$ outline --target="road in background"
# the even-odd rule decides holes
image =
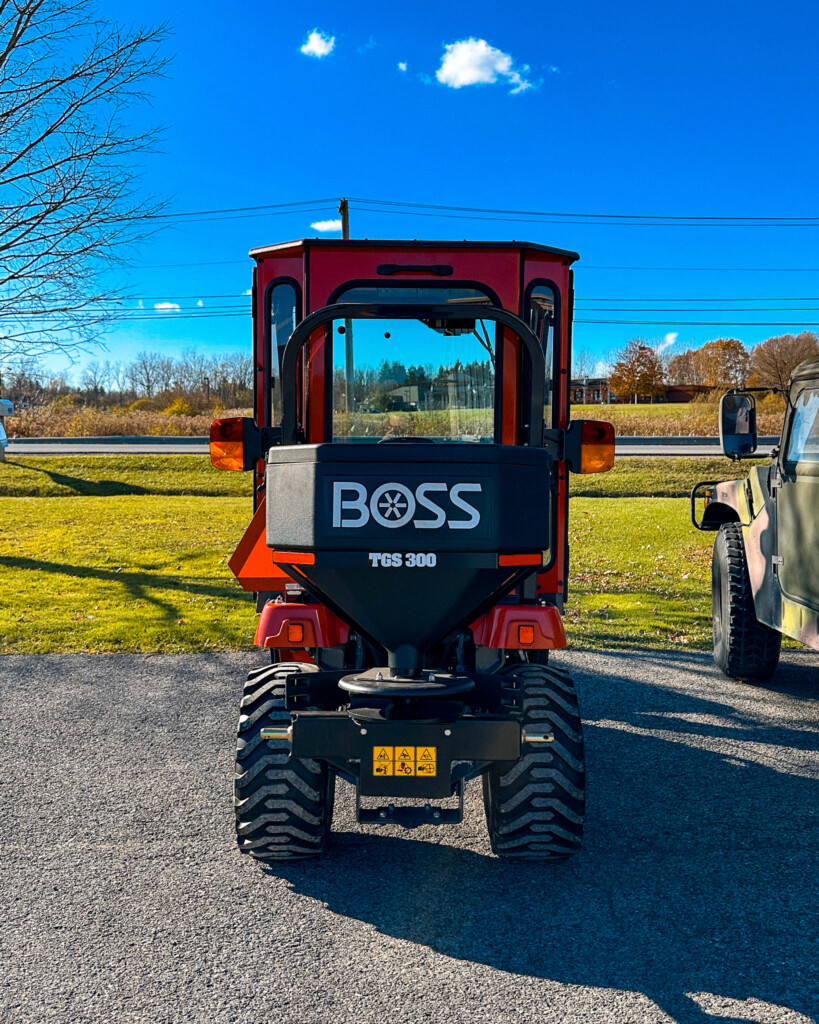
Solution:
[[[10,439],[6,452],[10,456],[34,455],[145,454],[207,454],[209,450],[207,437],[143,437],[111,438],[98,437],[94,438],[36,438]],[[714,457],[723,455],[718,438],[701,437],[623,437],[616,439],[616,456],[641,456],[645,457],[686,456]],[[761,437],[757,454],[761,457],[770,455],[772,447],[778,443],[779,437]]]
[[[706,655],[682,653],[569,653],[555,657],[577,675],[586,724],[589,785],[587,840],[581,855],[566,864],[510,863],[490,856],[478,784],[472,784],[462,825],[410,832],[355,824],[351,787],[339,784],[333,848],[324,859],[264,869],[235,852],[231,806],[234,730],[244,673],[264,657],[255,653],[190,656],[43,656],[0,659],[2,735],[0,774],[3,802],[0,938],[0,1019],[11,1024],[38,1022],[354,1024],[513,1024],[528,1020],[553,1024],[712,1024],[720,1020],[807,1024],[819,1013],[819,801],[819,655],[787,652],[773,684],[757,688],[722,679]]]

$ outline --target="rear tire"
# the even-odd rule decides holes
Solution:
[[[330,834],[333,806],[335,777],[324,762],[292,758],[288,742],[261,739],[260,729],[290,723],[290,716],[284,705],[284,680],[288,674],[318,670],[314,665],[290,662],[268,665],[251,671],[244,689],[238,731],[235,784],[235,808],[238,849],[260,861],[281,861],[320,855],[325,850]]]
[[[491,846],[497,856],[533,859],[562,860],[576,853],[582,841],[585,800],[585,775],[582,725],[573,681],[567,673],[551,665],[521,664],[504,667],[503,698],[510,711],[520,717],[522,725],[554,733],[554,742],[531,748],[517,761],[495,764],[484,776],[484,803]]]
[[[732,678],[751,681],[765,681],[773,675],[779,660],[782,634],[757,620],[741,525],[737,523],[728,523],[721,526],[715,539],[712,562],[712,611],[714,642],[714,661],[723,673]]]

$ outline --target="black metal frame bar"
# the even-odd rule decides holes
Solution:
[[[716,487],[721,481],[700,481],[694,485],[690,493],[690,514],[692,523],[696,529],[706,532],[718,529],[718,524],[714,526],[703,526],[704,520],[698,522],[696,516],[696,501],[700,495],[698,493],[701,488],[709,487]]]
[[[432,306],[385,304],[338,303],[323,308],[303,319],[291,336],[284,349],[280,374],[282,385],[282,444],[299,444],[296,395],[298,355],[315,329],[336,319],[404,319],[417,320],[428,319],[451,320],[478,319],[491,320],[513,330],[521,340],[528,354],[532,372],[528,400],[526,404],[527,435],[526,446],[543,448],[543,410],[545,363],[542,349],[534,333],[518,316],[500,308],[483,304],[465,304],[455,307],[448,305]],[[496,373],[496,396],[502,392],[502,378]]]

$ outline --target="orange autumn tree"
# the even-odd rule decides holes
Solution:
[[[631,339],[623,350],[619,353],[609,379],[610,390],[624,401],[635,401],[639,398],[652,398],[663,394],[665,389],[665,371],[655,349],[638,339]]]

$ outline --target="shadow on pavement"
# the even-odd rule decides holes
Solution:
[[[654,685],[636,682],[626,674],[588,675],[582,671],[582,654],[573,663],[586,710],[589,783],[586,847],[576,859],[562,864],[512,863],[446,844],[458,841],[455,830],[438,832],[441,844],[384,834],[340,833],[333,850],[323,861],[276,866],[270,873],[287,880],[295,891],[325,903],[332,912],[370,924],[379,932],[423,945],[452,958],[560,983],[642,992],[679,1024],[747,1020],[805,1024],[819,1011],[818,931],[819,851],[817,844],[817,742],[803,703],[819,694],[815,661],[783,666],[767,690],[724,683],[714,671],[713,699],[702,699],[702,676],[708,674],[708,656],[649,655],[638,660],[674,668],[674,680]],[[710,1013],[694,996],[704,993],[730,1002]],[[694,677],[699,677],[699,696],[686,691]]]

